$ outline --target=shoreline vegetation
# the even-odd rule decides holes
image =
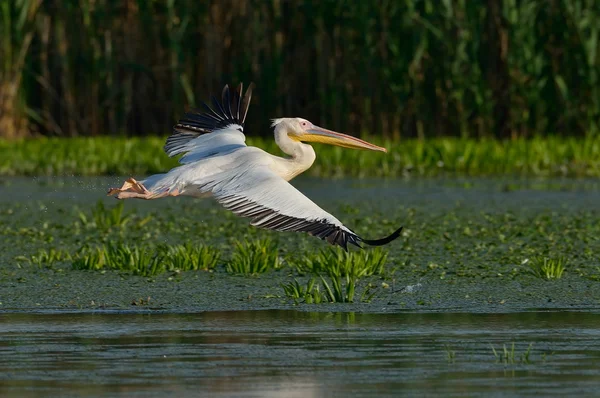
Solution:
[[[449,137],[439,138],[392,140],[369,138],[373,142],[388,149],[388,155],[321,145],[315,146],[317,158],[314,164],[305,174],[317,177],[424,177],[445,175],[464,176],[498,176],[503,175],[541,177],[600,177],[600,135],[589,134],[583,137],[567,137],[553,136],[502,140],[491,138],[478,139]],[[13,140],[0,140],[0,176],[65,176],[142,175],[164,172],[178,165],[176,158],[169,158],[162,149],[166,138],[156,137],[130,138],[120,137],[68,138],[44,138]],[[247,143],[279,156],[283,155],[272,138],[249,137]]]
[[[600,2],[591,0],[547,1],[532,0],[458,1],[411,0],[403,1],[362,1],[346,2],[305,0],[173,1],[132,1],[78,0],[68,2],[25,0],[2,2],[0,9],[0,137],[15,138],[37,134],[48,136],[114,135],[124,131],[137,136],[167,131],[183,112],[220,93],[224,84],[257,83],[247,123],[249,130],[268,136],[265,121],[277,115],[299,115],[335,131],[370,131],[389,138],[434,136],[456,136],[509,138],[560,133],[580,136],[600,130],[600,44],[598,26]]]

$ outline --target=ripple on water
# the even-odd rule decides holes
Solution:
[[[526,395],[534,393],[559,396],[594,395],[600,385],[600,314],[591,313],[554,312],[507,314],[384,314],[318,313],[287,311],[241,311],[189,314],[37,314],[4,314],[0,335],[0,395],[5,396],[72,396],[109,394],[113,396],[156,396],[175,391],[180,396],[221,395],[244,396],[363,396],[408,394],[454,396]]]

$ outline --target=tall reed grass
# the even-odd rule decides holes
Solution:
[[[490,0],[485,2],[462,0],[353,1],[347,2],[302,0],[169,0],[143,1],[78,0],[67,2],[20,0],[0,3],[0,136],[10,137],[36,133],[53,136],[83,136],[128,133],[143,135],[155,132],[166,133],[186,107],[196,105],[211,92],[217,93],[225,82],[254,81],[258,84],[248,123],[250,131],[267,134],[268,118],[300,115],[336,130],[398,137],[454,135],[463,137],[496,136],[501,138],[551,133],[572,134],[598,131],[600,116],[600,3],[596,0]]]

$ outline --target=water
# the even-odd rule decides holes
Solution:
[[[445,396],[560,396],[595,395],[600,385],[600,313],[552,312],[499,314],[435,313],[362,314],[358,313],[319,313],[271,310],[264,311],[211,312],[190,314],[81,313],[1,314],[0,338],[0,395],[4,397],[81,396],[154,397],[169,393],[180,397],[207,396],[289,397],[434,395]],[[501,357],[505,346],[509,353],[506,361],[495,357],[492,346]]]
[[[126,227],[106,232],[80,224],[79,209],[89,217],[97,199],[112,207],[116,201],[103,195],[108,186],[121,184],[121,178],[0,179],[0,238],[5,245],[0,252],[0,397],[111,396],[123,397],[190,396],[320,397],[325,396],[551,396],[595,396],[600,387],[600,186],[596,180],[524,180],[476,179],[382,180],[374,181],[299,179],[295,184],[300,190],[336,216],[373,237],[383,236],[402,223],[407,234],[387,247],[395,273],[384,280],[390,288],[383,288],[380,277],[372,277],[376,295],[371,303],[296,305],[282,295],[281,285],[296,277],[289,269],[250,279],[226,274],[222,265],[214,273],[194,272],[145,278],[109,271],[105,273],[73,271],[69,262],[37,265],[23,261],[41,250],[59,249],[74,253],[85,244],[97,244],[108,238],[134,244],[200,242],[227,249],[229,240],[254,236],[255,230],[211,201],[176,198],[172,200],[126,202],[125,211],[136,215]],[[524,260],[559,253],[568,259],[567,269],[562,279],[550,281],[532,275]],[[275,233],[284,254],[318,251],[325,245],[311,236]],[[152,220],[142,225],[135,224],[149,213]]]

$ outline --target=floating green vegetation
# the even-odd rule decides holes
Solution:
[[[379,248],[358,251],[346,252],[339,248],[327,248],[322,250],[315,254],[310,254],[290,261],[295,267],[300,274],[327,274],[332,277],[351,276],[357,278],[374,275],[379,275],[383,273],[386,261],[389,253]]]
[[[584,137],[561,137],[553,136],[511,140],[450,138],[407,139],[400,142],[373,138],[374,142],[387,148],[388,155],[351,150],[324,145],[317,146],[318,158],[307,174],[326,177],[338,176],[352,176],[356,177],[375,176],[389,177],[409,175],[423,175],[428,176],[444,174],[469,175],[576,176],[600,176],[600,136],[591,134]],[[136,175],[163,172],[175,166],[178,161],[163,154],[164,137],[128,138],[95,137],[91,138],[59,138],[7,141],[0,140],[0,175]],[[250,138],[248,143],[265,149],[274,154],[281,153],[271,138]]]
[[[234,251],[230,260],[226,265],[226,271],[231,274],[255,275],[266,272],[273,269],[277,269],[281,266],[277,244],[269,239],[264,239],[253,241],[236,242]]]
[[[515,343],[513,342],[509,348],[504,344],[501,351],[497,351],[492,345],[490,345],[494,356],[497,362],[506,365],[512,365],[518,363],[530,363],[530,357],[533,345],[533,343],[530,343],[526,351],[517,357],[517,354],[515,350]]]
[[[550,280],[555,279],[560,279],[565,271],[566,265],[566,258],[561,256],[556,258],[540,257],[531,262],[530,267],[531,271],[535,276],[546,279]]]
[[[211,270],[215,268],[220,257],[220,252],[216,249],[205,246],[194,246],[190,244],[173,246],[147,247],[133,246],[121,243],[109,243],[98,247],[85,248],[76,255],[73,261],[73,268],[81,270],[97,270],[110,269],[145,276],[152,276],[167,272],[179,272],[195,270]]]

